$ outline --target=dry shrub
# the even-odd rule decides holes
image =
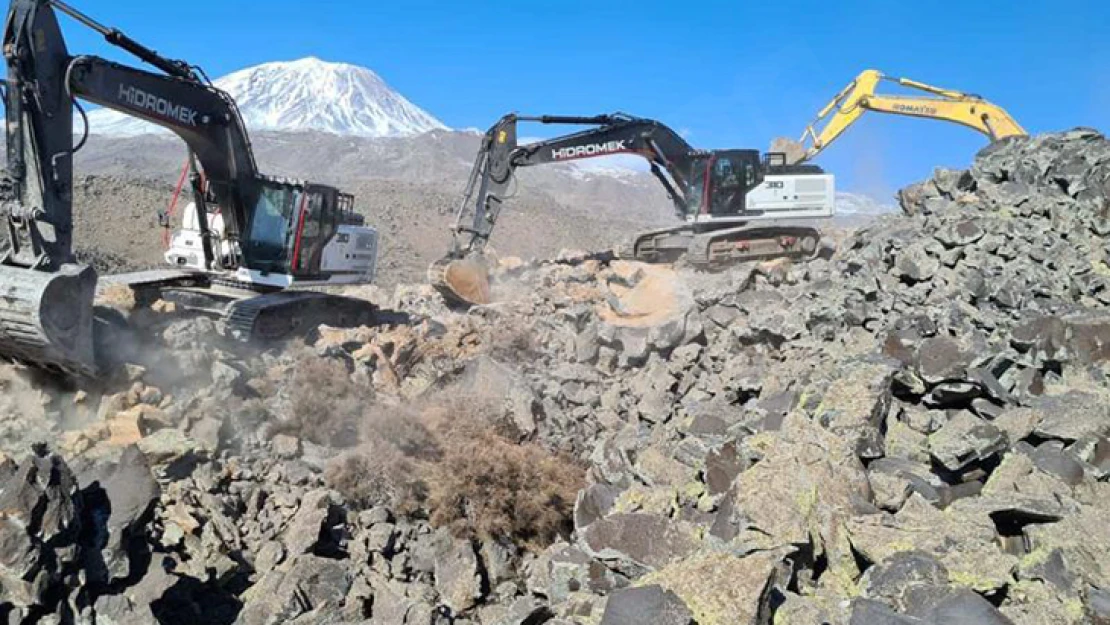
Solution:
[[[358,443],[358,430],[362,414],[362,405],[372,391],[369,387],[362,387],[353,381],[345,363],[341,360],[320,357],[312,353],[307,353],[298,358],[288,382],[291,414],[272,428],[271,434],[285,433],[323,445],[338,447],[350,447]]]
[[[336,460],[325,474],[329,484],[357,506],[385,504],[403,514],[424,513],[435,526],[448,527],[459,536],[492,539],[506,538],[524,546],[542,549],[560,536],[569,535],[575,498],[584,481],[583,468],[534,444],[517,444],[500,431],[497,424],[486,419],[494,402],[473,395],[446,393],[436,401],[408,407],[381,408],[367,412],[362,430],[364,445]]]
[[[515,444],[487,429],[467,432],[465,436],[443,441],[443,459],[430,467],[428,479],[428,507],[432,524],[451,528],[459,536],[487,539],[508,538],[519,544],[542,549],[559,537],[568,535],[572,528],[571,520],[576,496],[584,481],[583,470],[571,462],[553,455],[535,444]]]
[[[422,413],[407,407],[373,405],[366,410],[360,433],[362,440],[372,443],[386,443],[405,457],[426,461],[435,461],[442,455],[436,438],[427,425],[428,421]]]
[[[339,457],[328,465],[325,475],[328,484],[356,506],[365,508],[380,505],[387,505],[400,514],[413,514],[418,512],[426,499],[426,485],[421,477],[417,462],[406,456],[395,447],[382,441],[365,444]]]

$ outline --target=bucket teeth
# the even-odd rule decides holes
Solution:
[[[89,266],[69,264],[52,273],[10,266],[0,266],[0,356],[43,368],[83,377],[94,377],[98,372],[94,343],[93,301],[97,279],[96,271]]]

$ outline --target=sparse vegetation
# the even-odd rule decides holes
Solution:
[[[434,525],[450,527],[458,536],[488,539],[505,537],[529,547],[542,548],[571,531],[571,517],[577,492],[583,485],[584,473],[580,467],[532,443],[516,444],[487,429],[454,438],[445,448],[442,460],[430,466],[428,479],[430,519]]]
[[[330,358],[321,358],[311,353],[299,354],[289,379],[289,415],[272,427],[271,434],[285,433],[323,445],[345,448],[354,446],[359,442],[358,431],[362,419],[363,405],[372,395],[372,389],[357,384],[353,381],[345,363],[341,360]]]
[[[571,516],[576,495],[584,481],[584,471],[577,465],[535,444],[517,444],[500,432],[496,420],[490,420],[492,402],[471,396],[455,396],[433,403],[365,414],[362,432],[363,444],[336,460],[326,473],[329,484],[358,506],[386,504],[403,514],[424,513],[435,526],[448,527],[459,537],[506,538],[526,547],[542,548],[571,531]]]

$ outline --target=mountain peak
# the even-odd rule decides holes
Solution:
[[[291,61],[270,62],[237,71],[215,81],[215,85],[231,94],[238,104],[245,122],[251,131],[319,131],[333,134],[376,137],[412,135],[447,127],[394,90],[372,70],[351,64],[330,62],[311,56]],[[114,111],[98,110],[90,114],[91,132],[98,134],[124,136],[160,132],[159,127]]]

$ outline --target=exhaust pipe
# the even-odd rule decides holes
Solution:
[[[97,279],[96,271],[91,266],[68,264],[50,273],[20,267],[0,266],[0,356],[30,365],[80,377],[95,377],[100,372],[95,352],[93,303]]]

